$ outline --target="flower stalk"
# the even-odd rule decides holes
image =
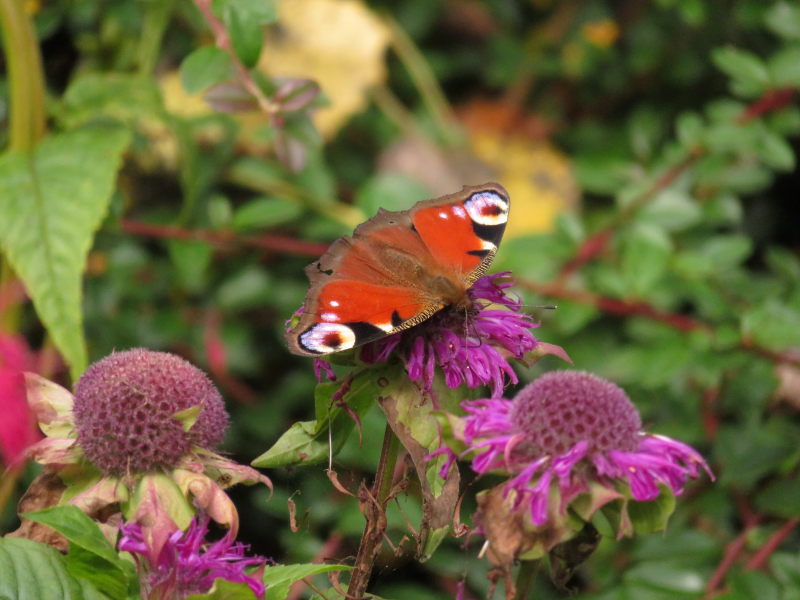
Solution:
[[[401,444],[388,423],[385,430],[383,443],[375,480],[371,489],[361,488],[361,500],[365,505],[366,524],[357,555],[355,565],[348,587],[346,600],[359,600],[363,597],[369,582],[374,563],[381,546],[387,523],[385,511],[391,492],[394,472]]]

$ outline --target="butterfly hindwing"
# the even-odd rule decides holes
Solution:
[[[408,211],[382,211],[355,229],[353,237],[347,236],[335,242],[321,258],[305,269],[311,284],[299,321],[286,333],[290,349],[296,354],[317,356],[348,349],[402,330],[426,319],[445,306],[466,295],[466,290],[488,267],[497,249],[507,218],[509,202],[506,191],[496,183],[464,189],[458,193],[418,203]]]

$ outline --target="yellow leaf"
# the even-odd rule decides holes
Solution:
[[[279,24],[269,29],[259,67],[272,76],[288,76],[308,78],[317,81],[330,102],[330,106],[318,110],[313,118],[322,136],[329,139],[351,116],[366,108],[370,88],[385,81],[386,75],[384,55],[390,39],[389,29],[359,0],[290,0],[279,3]]]

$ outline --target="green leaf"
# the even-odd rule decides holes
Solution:
[[[795,163],[795,159],[794,152],[790,144],[781,136],[766,128],[765,127],[756,144],[756,150],[763,161],[769,166],[777,170],[790,171],[794,169]]]
[[[693,112],[688,112],[680,114],[676,121],[676,131],[678,138],[683,145],[687,147],[693,147],[697,145],[701,142],[704,128],[704,123],[702,117]]]
[[[429,190],[417,181],[405,175],[394,173],[380,173],[371,177],[360,186],[355,195],[355,204],[363,210],[364,214],[371,216],[377,213],[380,208],[392,211],[399,210],[405,210],[415,202],[429,197]]]
[[[120,127],[89,127],[47,138],[29,155],[11,150],[0,158],[0,245],[15,271],[23,281],[40,318],[70,366],[73,378],[77,378],[86,367],[87,353],[83,336],[81,306],[81,278],[94,234],[107,212],[122,154],[129,141],[129,133]]]
[[[195,50],[184,59],[180,66],[180,76],[184,89],[191,94],[197,93],[213,85],[224,81],[230,77],[232,64],[230,57],[225,51],[215,46],[205,46]]]
[[[342,382],[319,384],[315,391],[315,407],[317,419],[313,421],[297,422],[290,427],[270,449],[252,461],[253,466],[268,468],[313,464],[327,460],[331,452],[335,456],[344,444],[355,427],[355,423],[352,416],[338,406],[331,406],[332,397]],[[372,408],[381,390],[380,382],[391,375],[392,368],[387,369],[362,369],[349,384],[349,390],[340,398],[360,419]],[[329,426],[333,440],[329,441]]]
[[[770,7],[765,16],[765,24],[775,33],[787,39],[796,40],[800,39],[800,8],[797,4],[783,1],[776,3]]]
[[[743,334],[757,343],[773,349],[780,350],[798,346],[800,342],[800,313],[795,306],[784,304],[776,299],[769,299],[762,304],[750,308],[742,315],[741,324]]]
[[[622,249],[621,264],[622,275],[626,283],[626,287],[637,297],[645,295],[659,280],[665,271],[672,248],[671,242],[662,229],[656,226],[642,224],[631,229],[624,238]]]
[[[69,549],[66,559],[67,572],[80,581],[85,581],[90,583],[100,591],[112,598],[121,599],[128,597],[129,583],[135,581],[136,575],[132,568],[126,573],[126,563],[113,564],[94,553],[74,544],[70,543]]]
[[[701,221],[702,213],[700,207],[685,191],[669,188],[659,194],[640,211],[639,220],[658,226],[668,231],[677,231],[685,229]]]
[[[638,583],[652,589],[668,592],[671,599],[688,598],[696,599],[702,590],[705,583],[705,577],[695,569],[674,566],[662,561],[648,561],[635,566],[627,571],[623,577],[626,582]],[[638,594],[631,598],[642,598]]]
[[[755,91],[763,91],[770,83],[769,73],[766,66],[761,59],[751,52],[731,46],[716,48],[712,53],[712,59],[715,65],[735,81],[744,84]]]
[[[649,533],[664,530],[670,517],[675,510],[676,502],[675,497],[671,490],[665,486],[661,486],[661,493],[658,498],[650,501],[629,501],[627,504],[627,511],[636,532],[639,533]]]
[[[170,258],[175,268],[175,272],[182,285],[190,292],[197,292],[201,291],[206,281],[207,273],[214,251],[208,243],[197,240],[183,240],[171,239],[168,243]]]
[[[150,79],[134,75],[118,73],[91,73],[82,75],[72,82],[64,95],[60,118],[70,129],[105,116],[123,122],[127,122],[142,118],[151,118],[163,114],[164,110],[160,92],[156,84]]]
[[[457,469],[450,469],[446,479],[439,474],[445,459],[443,455],[434,460],[428,460],[429,454],[438,448],[440,443],[440,423],[432,403],[424,398],[418,386],[409,380],[403,372],[403,377],[387,378],[380,392],[379,402],[387,418],[387,422],[408,453],[414,465],[422,492],[423,518],[417,538],[417,555],[421,561],[428,560],[449,531],[457,501],[460,477]],[[434,387],[439,407],[446,410],[457,404],[461,396],[444,386],[443,377],[438,377]]]
[[[800,87],[800,46],[794,45],[783,49],[771,56],[768,62],[768,66],[774,87]]]
[[[772,472],[780,470],[789,457],[797,450],[798,431],[787,423],[772,421],[751,427],[733,426],[721,428],[715,443],[714,452],[716,460],[720,465],[718,485],[740,487],[745,491],[756,484],[759,479]]]
[[[782,600],[783,596],[779,584],[771,577],[765,573],[754,571],[739,571],[732,574],[728,579],[730,588],[728,593],[721,597],[720,600]]]
[[[794,478],[790,478],[774,482],[758,493],[755,500],[756,506],[760,511],[787,518],[795,518],[800,517],[800,479]]]
[[[270,566],[266,567],[263,580],[267,588],[265,600],[283,600],[287,597],[290,588],[292,584],[303,579],[314,575],[336,571],[346,571],[351,570],[351,567],[343,565],[297,564],[285,565]]]
[[[262,197],[253,200],[238,208],[234,213],[231,224],[236,231],[249,231],[281,225],[299,218],[303,213],[303,208],[299,205],[281,198]]]
[[[48,526],[62,535],[73,544],[94,554],[113,564],[117,564],[120,560],[115,549],[110,544],[94,521],[76,506],[58,506],[31,513],[24,513],[25,518]]]
[[[208,592],[201,594],[194,594],[185,597],[185,600],[255,600],[256,596],[250,587],[245,582],[234,582],[221,578],[217,578]]]
[[[61,600],[107,600],[107,596],[102,594],[88,582],[78,581],[67,572],[64,557],[52,547],[25,539],[15,538],[0,538],[0,598],[10,599]]]
[[[239,2],[228,2],[225,7],[223,18],[234,52],[246,67],[251,68],[257,64],[263,44],[264,38],[263,24],[254,19],[247,5],[253,3]]]
[[[217,302],[223,310],[232,311],[243,310],[255,307],[262,307],[274,293],[275,285],[268,271],[256,265],[248,265],[232,274],[219,286],[217,293]]]

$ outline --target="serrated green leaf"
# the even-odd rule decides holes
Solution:
[[[751,52],[730,46],[715,49],[712,53],[712,59],[715,65],[735,81],[740,81],[745,84],[761,90],[765,89],[770,83],[769,74],[766,66],[761,59]]]
[[[107,596],[103,595],[90,583],[78,581],[67,572],[63,556],[52,547],[25,539],[15,538],[0,538],[0,598],[16,599],[55,600],[107,600]]]
[[[298,204],[279,198],[262,197],[250,201],[236,210],[231,221],[232,227],[238,231],[249,231],[281,225],[299,218],[303,213],[303,208]]]
[[[89,127],[44,139],[30,155],[11,150],[0,158],[0,245],[15,271],[23,281],[40,318],[69,365],[73,378],[77,378],[86,367],[87,353],[83,336],[81,306],[81,278],[94,234],[106,214],[123,152],[129,141],[129,131],[118,127]]]
[[[290,588],[292,584],[304,578],[323,573],[335,571],[348,571],[353,568],[344,565],[298,564],[291,565],[284,565],[268,566],[265,570],[263,581],[267,587],[265,600],[284,600],[287,596]]]
[[[205,46],[195,50],[184,59],[180,66],[180,76],[184,89],[191,94],[198,93],[211,86],[226,80],[230,77],[232,63],[229,55],[223,50],[214,46]]]
[[[782,1],[776,3],[769,8],[765,15],[765,23],[772,31],[781,36],[788,39],[796,40],[800,39],[800,7],[795,3]]]

